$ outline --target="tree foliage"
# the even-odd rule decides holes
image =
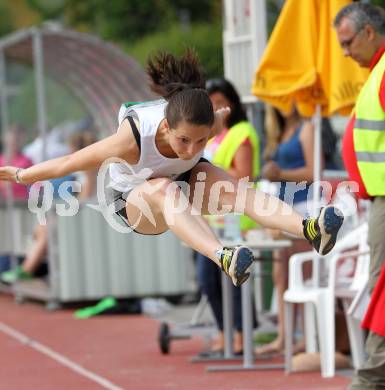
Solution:
[[[13,27],[11,19],[9,10],[4,0],[0,0],[0,36],[6,35],[7,34],[12,31]]]
[[[208,74],[217,76],[223,74],[222,45],[222,0],[115,0],[111,1],[99,0],[28,0],[31,7],[38,11],[43,20],[47,18],[53,18],[60,19],[66,26],[97,34],[102,38],[119,44],[135,58],[144,64],[149,54],[156,49],[161,49],[169,51],[175,54],[179,54],[188,46],[195,47]]]
[[[382,7],[385,8],[385,0],[372,0],[371,2],[374,4]]]
[[[212,24],[202,23],[194,23],[190,29],[183,29],[179,23],[174,23],[165,31],[153,34],[126,46],[126,50],[128,54],[135,58],[144,66],[149,56],[159,50],[171,52],[176,55],[180,55],[188,47],[194,48],[197,52],[201,62],[205,69],[207,77],[217,77],[223,74],[222,36],[222,21],[218,21]]]
[[[179,19],[186,23],[200,21],[210,22],[216,18],[220,18],[221,0],[138,0],[115,0],[111,1],[99,0],[28,0],[30,6],[40,13],[43,19],[61,19],[67,26],[78,27],[95,32],[105,39],[123,42],[133,41],[149,34],[167,29],[169,25]]]
[[[42,20],[51,19],[59,20],[66,26],[98,35],[102,38],[119,44],[126,52],[144,65],[149,55],[157,50],[166,50],[177,55],[181,54],[186,47],[193,47],[197,51],[208,77],[223,75],[222,44],[222,27],[221,0],[115,0],[111,1],[93,0],[26,0],[30,7],[39,14]],[[29,127],[36,123],[35,87],[33,73],[22,70],[9,83],[19,86],[19,93],[11,97],[9,103],[11,121],[16,121]],[[46,78],[46,85],[48,122],[50,127],[67,119],[77,119],[85,115],[85,109],[70,93],[53,80]],[[0,33],[4,28],[5,34],[12,28],[6,24],[11,20],[3,10],[1,3],[5,0],[0,0]]]

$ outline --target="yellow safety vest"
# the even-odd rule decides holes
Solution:
[[[217,148],[211,161],[214,165],[218,166],[227,171],[231,168],[231,164],[238,149],[245,140],[249,139],[251,143],[253,152],[253,167],[252,171],[253,177],[252,179],[258,176],[260,172],[260,141],[254,128],[248,121],[242,121],[231,127],[227,132],[225,136]],[[241,230],[247,230],[256,227],[258,223],[246,216],[241,216]]]
[[[353,134],[354,140],[354,147],[357,159],[358,167],[367,192],[370,196],[381,196],[385,195],[385,113],[381,105],[379,98],[379,94],[381,83],[385,69],[385,52],[370,74],[367,81],[362,88],[357,99],[355,109],[356,117]]]

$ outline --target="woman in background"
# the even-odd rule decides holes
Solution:
[[[279,182],[280,186],[278,197],[293,206],[296,211],[304,217],[311,211],[311,204],[307,201],[313,197],[310,191],[313,178],[314,152],[313,146],[314,142],[314,128],[311,121],[300,116],[294,107],[290,113],[286,114],[270,106],[267,106],[265,119],[266,145],[263,156],[265,161],[262,171],[262,177],[272,182]],[[293,239],[291,248],[273,251],[273,282],[277,293],[278,305],[278,334],[276,339],[270,343],[256,348],[256,355],[280,353],[284,351],[284,306],[283,295],[288,286],[288,261],[291,255],[295,253],[311,250],[310,246],[306,240]],[[278,230],[268,230],[272,237],[277,238],[281,236],[282,232]],[[297,183],[305,182],[302,189],[298,190]],[[297,345],[297,350],[302,350],[302,342]]]

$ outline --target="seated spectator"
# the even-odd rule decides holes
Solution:
[[[0,155],[0,166],[11,165],[21,168],[27,168],[33,165],[33,162],[25,155],[21,151],[21,140],[23,133],[23,128],[17,125],[11,125],[5,135],[4,140],[3,151]],[[14,199],[28,199],[28,187],[14,182],[9,185],[11,185],[11,189]],[[0,196],[5,199],[7,196],[7,192],[6,183],[0,181]]]
[[[306,118],[301,118],[295,108],[288,115],[270,106],[267,106],[265,119],[266,143],[264,154],[265,164],[262,170],[262,176],[272,182],[279,182],[280,186],[279,197],[280,199],[292,204],[294,209],[305,217],[312,212],[313,202],[310,184],[313,180],[314,149],[313,128],[312,122]],[[293,239],[291,248],[273,251],[273,281],[277,292],[278,302],[278,337],[269,344],[259,347],[255,351],[257,355],[279,353],[283,352],[284,344],[284,310],[283,295],[288,286],[288,259],[295,253],[306,251],[312,249],[305,240]],[[335,160],[337,139],[328,118],[323,118],[321,126],[322,134],[323,165],[325,169],[333,170],[339,168]],[[302,340],[295,345],[294,352],[301,352],[304,348],[304,341]],[[296,192],[296,184],[303,181],[307,183],[306,188]],[[274,238],[278,238],[283,234],[278,231],[269,231]],[[309,275],[311,271],[306,268],[305,273]]]
[[[261,173],[263,177],[272,182],[279,182],[280,186],[279,195],[280,199],[292,204],[294,209],[304,216],[311,212],[311,201],[312,197],[310,184],[313,180],[313,165],[314,161],[313,140],[313,126],[310,120],[300,117],[295,108],[288,115],[270,106],[267,106],[265,119],[266,143],[264,154],[265,163]],[[291,255],[298,252],[312,250],[306,240],[294,239],[291,248],[273,251],[273,280],[278,300],[278,337],[270,343],[255,349],[256,355],[282,353],[284,348],[284,308],[283,295],[288,286],[288,261]],[[279,238],[282,232],[269,230],[270,234],[275,238]],[[307,183],[305,187],[298,191],[296,184],[303,181]],[[294,349],[301,351],[304,345],[301,340]]]
[[[33,233],[33,239],[34,239],[32,247],[21,265],[14,270],[4,272],[0,275],[0,279],[6,283],[13,283],[17,280],[25,280],[32,279],[36,270],[46,259],[48,248],[48,225],[43,225],[37,224]],[[82,177],[81,184],[81,191],[76,197],[81,201],[89,198],[96,192],[96,179],[97,173],[95,170],[85,171]],[[95,142],[95,138],[91,132],[83,132],[85,133],[74,134],[71,136],[69,141],[71,153],[81,149]],[[54,187],[54,198],[59,198],[58,189],[61,183],[76,179],[72,176],[67,176],[59,179],[50,180]]]

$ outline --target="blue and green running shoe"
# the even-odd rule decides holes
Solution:
[[[336,242],[338,232],[343,223],[344,217],[341,211],[337,208],[333,206],[327,206],[322,208],[318,217],[319,218],[311,218],[303,220],[303,232],[305,237],[309,242],[317,251],[319,254],[324,255],[328,254],[333,248]]]
[[[253,262],[254,258],[252,253],[250,249],[245,246],[237,246],[233,247],[224,247],[221,252],[220,261],[222,270],[230,277],[234,285],[238,287],[247,280],[250,274],[249,269]]]

